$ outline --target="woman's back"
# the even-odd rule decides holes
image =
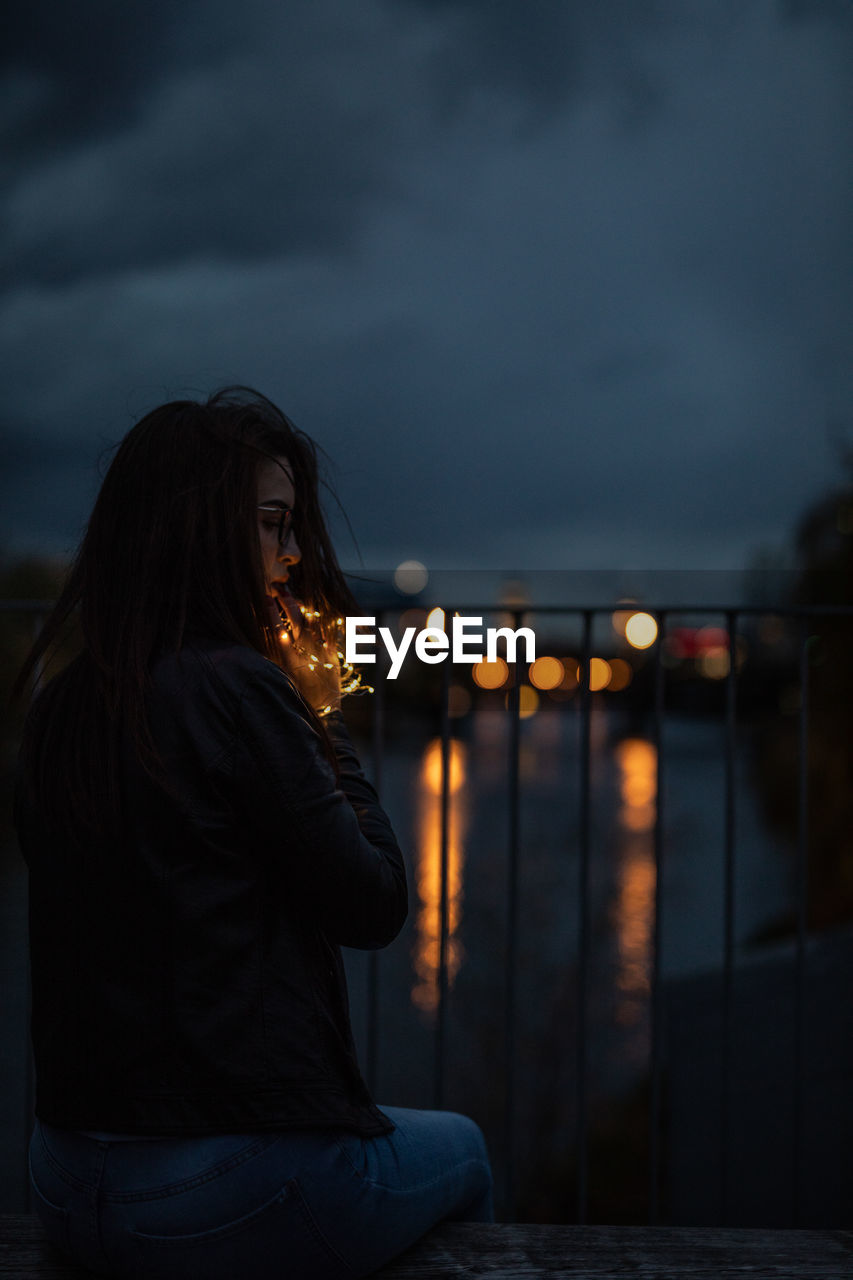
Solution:
[[[337,748],[339,785],[298,695],[284,673],[250,648],[197,643],[180,654],[161,658],[154,670],[148,718],[170,792],[155,784],[125,741],[122,760],[123,825],[118,838],[92,838],[76,847],[57,838],[36,810],[17,809],[21,846],[30,869],[34,1037],[39,1115],[58,1127],[140,1132],[228,1131],[247,1127],[336,1122],[368,1134],[389,1129],[370,1100],[355,1063],[338,943],[380,947],[395,937],[406,916],[406,884],[402,856],[375,794],[362,775],[339,715],[326,719]]]

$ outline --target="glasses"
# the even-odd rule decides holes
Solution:
[[[262,512],[266,512],[276,516],[276,520],[265,521],[268,527],[277,527],[277,539],[280,547],[284,546],[290,535],[293,522],[293,513],[291,509],[275,505],[259,505],[257,509]]]

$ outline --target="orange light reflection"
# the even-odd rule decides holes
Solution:
[[[441,800],[443,769],[441,740],[437,737],[429,743],[422,757],[417,789],[417,834],[418,854],[416,878],[419,903],[417,914],[414,966],[417,979],[411,993],[412,1003],[427,1014],[433,1014],[438,1006],[441,917]],[[447,852],[447,943],[446,956],[448,989],[452,987],[463,958],[462,944],[456,935],[460,923],[463,895],[464,843],[469,818],[468,794],[465,785],[467,774],[467,750],[461,742],[451,738],[449,758],[449,791]]]
[[[616,1020],[623,1025],[643,1026],[648,1010],[656,875],[653,844],[653,831],[656,814],[656,751],[653,744],[643,739],[624,739],[614,753],[620,771],[619,790],[622,803],[618,819],[625,833],[619,871],[619,883],[614,909],[618,956]],[[646,1049],[643,1035],[635,1046],[640,1054]]]

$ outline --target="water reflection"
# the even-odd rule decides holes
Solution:
[[[632,1039],[629,1050],[631,1056],[642,1059],[647,1051],[648,1011],[655,892],[654,827],[656,812],[656,748],[643,738],[624,739],[615,750],[620,801],[618,815],[617,882],[612,914],[617,954],[617,971],[615,977],[615,1020],[619,1025],[637,1027],[638,1035]]]
[[[417,890],[419,905],[416,922],[414,965],[416,980],[411,993],[412,1003],[430,1015],[437,1008],[439,991],[439,962],[441,919],[441,813],[443,770],[441,740],[437,737],[429,743],[421,757],[417,787]],[[467,750],[461,742],[452,738],[449,745],[447,884],[448,914],[448,931],[446,956],[448,989],[452,987],[463,957],[462,945],[458,935],[463,898],[464,842],[468,828],[470,808],[467,780]]]

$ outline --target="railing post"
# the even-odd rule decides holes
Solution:
[[[505,1189],[505,1217],[508,1222],[516,1219],[514,1111],[515,1107],[515,1033],[518,950],[517,931],[520,798],[519,793],[520,758],[520,692],[523,664],[516,662],[508,707],[509,721],[508,856],[507,940],[505,976],[505,1104],[504,1143],[506,1162]],[[521,626],[521,612],[516,610],[513,614],[513,630]]]
[[[451,767],[449,697],[451,664],[449,660],[442,663],[441,710],[440,726],[441,738],[440,852],[440,907],[439,930],[438,997],[435,1047],[434,1104],[437,1109],[443,1105],[446,1037],[446,1010],[448,991],[448,936],[449,914],[448,888],[449,858],[450,772]]]
[[[731,1077],[733,967],[735,937],[734,906],[735,838],[735,763],[736,739],[736,611],[730,610],[727,615],[729,666],[726,681],[725,825],[724,840],[724,941],[722,999],[720,1102],[720,1195],[719,1226],[727,1225],[729,1214],[730,1081]]]
[[[651,1053],[650,1076],[649,1153],[649,1223],[656,1226],[660,1217],[660,1144],[662,1100],[661,1007],[661,957],[664,845],[664,753],[663,730],[665,714],[665,670],[662,658],[666,611],[660,610],[656,613],[657,631],[654,658],[654,734],[656,758],[656,801],[654,834],[655,870],[654,923],[651,965]]]
[[[798,839],[796,867],[797,919],[795,967],[793,1050],[794,1079],[793,1090],[791,1219],[795,1226],[799,1225],[801,1214],[801,1184],[804,1052],[805,985],[806,973],[806,940],[808,924],[809,820],[808,795],[809,747],[809,652],[810,648],[809,621],[806,616],[800,616],[800,669]]]
[[[587,608],[583,613],[583,637],[579,676],[580,706],[581,717],[579,758],[580,774],[579,807],[579,865],[578,884],[579,940],[577,982],[576,1126],[577,1223],[586,1223],[588,1204],[587,1046],[590,931],[589,926],[589,871],[591,820],[590,788],[591,784],[590,752],[591,748],[591,693],[590,680],[593,610]]]

